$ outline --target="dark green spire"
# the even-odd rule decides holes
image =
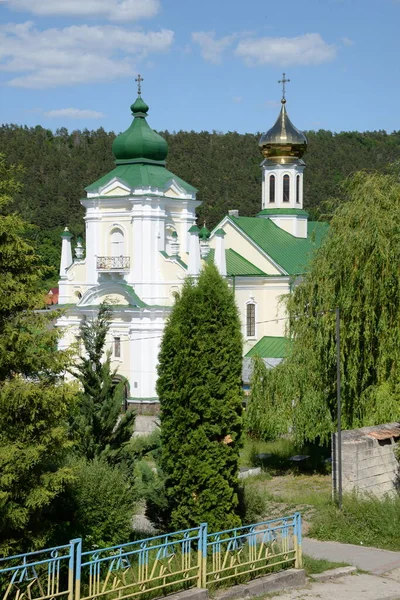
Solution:
[[[204,222],[204,224],[199,234],[199,238],[204,240],[208,240],[211,234],[210,230],[209,232]]]
[[[112,148],[117,164],[133,161],[138,162],[160,162],[164,163],[168,152],[168,145],[164,138],[151,129],[146,120],[147,115],[149,108],[140,95],[131,107],[132,112],[134,119],[130,127],[114,140]]]

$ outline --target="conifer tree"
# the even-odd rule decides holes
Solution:
[[[124,398],[124,381],[116,380],[117,370],[111,368],[111,352],[105,352],[106,337],[108,332],[112,315],[112,307],[104,303],[100,307],[96,317],[92,319],[83,319],[80,328],[80,335],[84,351],[82,355],[72,372],[83,388],[80,398],[78,411],[74,419],[74,427],[77,432],[76,438],[80,453],[90,460],[101,455],[112,462],[118,462],[123,454],[125,444],[131,439],[134,423],[135,413],[131,411],[121,414]]]
[[[165,481],[167,501],[167,521],[170,529],[194,527],[203,521],[208,522],[211,531],[215,531],[239,525],[238,506],[238,463],[242,424],[242,392],[241,388],[242,342],[238,312],[233,295],[213,264],[209,265],[201,273],[197,282],[187,279],[180,294],[177,298],[164,332],[159,359],[157,389],[161,405],[161,431],[162,445],[161,468]]]
[[[26,241],[27,225],[16,215],[8,212],[13,195],[19,188],[18,178],[19,168],[7,167],[4,158],[0,156],[0,273],[1,277],[0,296],[0,554],[8,554],[40,547],[46,544],[52,533],[52,525],[49,516],[55,501],[73,478],[72,470],[64,465],[64,460],[71,447],[68,435],[67,419],[74,397],[74,388],[63,383],[63,375],[69,356],[57,350],[58,331],[50,326],[51,316],[31,311],[41,303],[37,290],[42,273],[34,248]]]

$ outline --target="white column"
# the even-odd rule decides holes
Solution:
[[[194,224],[189,230],[189,253],[188,270],[188,274],[192,276],[196,276],[199,274],[201,266],[200,250],[199,239],[199,228]]]
[[[61,279],[66,279],[66,271],[73,262],[72,256],[71,241],[72,235],[69,231],[67,227],[65,227],[64,231],[61,235],[62,241],[61,257],[59,274]]]
[[[98,228],[100,225],[99,216],[92,214],[88,211],[85,218],[86,224],[86,257],[87,279],[87,283],[90,285],[96,285],[98,280],[97,266],[96,262],[98,251]]]
[[[216,242],[215,253],[215,264],[218,270],[222,276],[226,276],[227,273],[226,266],[225,242],[224,241],[225,233],[223,229],[218,229],[215,233]]]

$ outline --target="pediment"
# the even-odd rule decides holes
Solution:
[[[138,297],[130,286],[113,282],[107,282],[94,287],[87,291],[83,296],[77,305],[78,307],[98,306],[104,302],[116,306],[135,306],[139,308],[143,306],[144,304]]]
[[[186,198],[187,194],[187,192],[177,183],[175,179],[171,179],[167,184],[165,188],[164,189],[164,195],[169,197],[176,198]]]
[[[131,194],[131,190],[129,186],[124,182],[118,178],[114,178],[114,179],[101,188],[99,190],[100,195],[105,196],[127,196]]]

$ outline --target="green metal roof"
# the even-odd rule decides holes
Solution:
[[[275,208],[267,208],[269,209],[264,209],[257,214],[257,216],[268,215],[296,215],[301,216],[308,217],[308,214],[305,210],[301,209],[276,208]]]
[[[266,273],[265,273],[242,256],[232,249],[226,249],[225,251],[227,271],[227,276],[249,276],[253,275],[258,276],[266,276]],[[214,262],[215,251],[214,249],[210,249],[210,251],[207,257],[206,262]]]
[[[173,179],[185,190],[190,193],[194,193],[198,190],[166,169],[164,166],[156,164],[146,164],[137,162],[118,165],[111,171],[84,189],[89,192],[96,192],[99,188],[104,186],[110,182],[115,178],[117,178],[131,188],[148,188],[148,187],[165,189],[168,183]]]
[[[147,159],[157,161],[164,161],[168,153],[168,146],[166,140],[154,131],[147,123],[146,118],[149,107],[139,96],[131,107],[132,113],[135,118],[130,126],[127,130],[116,137],[113,143],[112,149],[118,165],[118,160],[137,159]]]
[[[264,336],[256,344],[245,356],[247,358],[253,357],[257,355],[263,358],[284,358],[288,353],[291,342],[288,338],[284,337],[280,337]]]
[[[233,223],[246,234],[265,252],[280,266],[290,275],[302,274],[307,270],[307,266],[313,252],[318,249],[328,231],[329,224],[322,222],[308,222],[308,238],[298,238],[290,234],[279,227],[268,218],[250,217],[229,217],[229,220]]]

